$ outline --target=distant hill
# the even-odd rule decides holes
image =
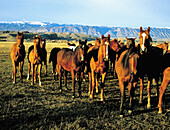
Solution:
[[[78,35],[82,34],[86,35],[90,35],[93,36],[92,39],[95,37],[101,37],[102,33],[103,34],[105,35],[110,34],[112,38],[116,38],[121,37],[125,38],[126,37],[134,37],[138,38],[139,28],[120,27],[112,27],[98,26],[94,26],[76,25],[71,25],[61,24],[46,22],[30,22],[26,21],[28,22],[8,22],[0,23],[0,31],[20,31],[37,32],[54,33],[54,35],[57,33],[68,33],[68,37],[71,37],[77,39]],[[151,26],[151,35],[154,40],[166,40],[170,41],[170,28],[152,28]],[[75,34],[72,34],[73,33]]]

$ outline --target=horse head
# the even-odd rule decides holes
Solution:
[[[24,33],[23,32],[21,33],[18,32],[17,37],[17,45],[19,49],[19,50],[23,48],[24,37]]]
[[[121,48],[117,39],[116,38],[110,41],[110,49],[115,50],[113,51],[118,52],[120,49]]]
[[[135,47],[135,39],[137,38],[127,38],[126,36],[127,43],[128,44],[126,44],[128,49],[131,49]]]
[[[76,53],[77,57],[81,62],[84,61],[84,50],[85,46],[82,44],[81,44],[77,46],[75,50],[75,55]]]
[[[140,27],[139,37],[140,47],[141,51],[140,49],[141,55],[143,52],[147,53],[147,51],[150,46],[150,42],[152,42],[152,39],[150,35],[150,27],[147,28],[149,29],[143,30],[142,27]]]
[[[110,34],[108,34],[108,37],[104,37],[104,35],[102,35],[101,40],[101,42],[99,50],[100,53],[98,53],[102,55],[100,56],[102,56],[104,61],[108,61],[108,50],[109,52],[108,47],[110,44]]]
[[[41,39],[40,34],[37,38],[34,34],[33,44],[34,42],[34,50],[37,54],[38,52],[39,48],[40,50],[40,45]]]
[[[100,44],[100,38],[95,37],[97,38],[95,40],[95,45],[99,46]]]
[[[42,39],[44,38],[41,38],[40,47],[44,49],[45,49],[46,45],[46,38]]]

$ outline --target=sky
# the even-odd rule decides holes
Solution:
[[[0,17],[0,22],[5,21],[9,22],[14,21],[33,21],[48,22],[52,22],[60,24],[75,24],[95,26],[123,27],[139,27],[141,26],[146,27],[150,26],[151,27],[170,27],[170,0],[1,0]]]

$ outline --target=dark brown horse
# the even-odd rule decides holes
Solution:
[[[42,61],[43,57],[42,52],[40,45],[41,41],[41,37],[40,36],[36,37],[34,36],[33,42],[34,46],[33,50],[32,47],[28,49],[28,75],[27,80],[29,80],[30,70],[31,68],[32,76],[31,85],[34,85],[34,78],[35,80],[36,82],[36,71],[38,66],[38,72],[39,82],[39,86],[41,86],[41,77]]]
[[[163,53],[163,49],[159,49],[161,48],[151,46],[150,41],[151,43],[152,39],[150,35],[150,27],[147,28],[149,29],[143,30],[141,26],[140,28],[139,37],[140,42],[138,47],[139,57],[138,68],[140,83],[140,103],[142,103],[143,97],[143,84],[144,76],[146,75],[148,79],[147,91],[148,93],[148,102],[147,107],[148,109],[151,108],[150,98],[151,92],[151,86],[153,78],[156,80],[157,91],[157,95],[159,95],[158,83],[160,74],[162,69],[161,68]]]
[[[41,47],[42,55],[42,61],[44,62],[45,70],[45,74],[47,77],[47,56],[46,43],[46,38],[42,39],[44,38],[41,38],[40,47]]]
[[[108,46],[110,43],[110,35],[107,36],[109,37],[105,37],[102,35],[101,39],[101,43],[97,45],[92,46],[92,48],[89,48],[87,56],[88,67],[89,77],[89,90],[90,98],[94,99],[94,87],[96,83],[96,92],[98,93],[98,84],[100,77],[99,79],[100,74],[102,75],[101,88],[101,101],[105,100],[104,99],[104,86],[106,74],[108,67]],[[97,38],[96,41],[98,40]],[[95,81],[96,79],[96,82]]]
[[[137,83],[137,61],[139,57],[135,48],[135,39],[131,38],[126,38],[127,40],[127,49],[123,51],[121,51],[121,48],[118,43],[119,42],[111,41],[111,48],[116,51],[117,55],[119,54],[121,56],[115,56],[117,57],[115,65],[115,69],[118,77],[120,90],[121,96],[120,114],[120,117],[123,117],[123,112],[124,108],[123,103],[124,105],[125,91],[125,82],[128,86],[128,90],[129,92],[130,102],[129,104],[130,108],[129,112],[130,114],[132,113],[133,105],[134,90]],[[118,53],[120,50],[121,54]]]
[[[83,46],[80,45],[76,47],[75,51],[70,50],[72,49],[64,48],[62,49],[58,52],[57,57],[57,70],[59,74],[59,77],[60,89],[62,89],[62,76],[61,78],[62,74],[61,71],[63,67],[65,73],[64,76],[64,82],[67,89],[67,71],[70,71],[71,72],[72,80],[72,87],[73,97],[75,97],[75,73],[79,72],[80,73],[82,72],[84,59],[84,50]],[[79,74],[79,86],[78,93],[79,91],[79,96],[81,96],[81,74]]]
[[[13,67],[13,71],[12,76],[14,85],[16,82],[16,74],[17,70],[16,68],[19,64],[20,74],[20,79],[22,83],[23,74],[22,76],[23,70],[24,61],[25,55],[25,47],[23,43],[24,41],[24,36],[23,32],[21,33],[18,32],[17,37],[17,43],[14,43],[12,46],[11,50],[10,55],[12,62]]]
[[[56,47],[52,49],[50,53],[49,62],[50,64],[52,61],[52,66],[53,66],[52,70],[52,74],[56,74],[57,76],[56,64],[57,66],[57,54],[61,49],[57,47]]]

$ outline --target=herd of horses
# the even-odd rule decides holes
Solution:
[[[120,106],[120,116],[123,117],[125,94],[125,89],[128,85],[129,101],[129,113],[132,114],[134,105],[133,101],[134,95],[134,91],[138,81],[140,81],[140,98],[139,103],[142,103],[143,99],[143,94],[144,78],[146,75],[148,82],[147,89],[148,95],[148,99],[147,108],[151,108],[151,102],[150,98],[151,92],[151,87],[153,79],[155,79],[157,88],[157,95],[159,99],[158,105],[159,111],[158,113],[162,113],[162,98],[165,90],[170,80],[170,53],[168,50],[168,43],[164,43],[156,46],[151,45],[152,39],[150,33],[150,26],[145,30],[140,26],[139,39],[139,44],[135,44],[135,38],[126,38],[127,44],[125,45],[116,39],[111,40],[110,35],[106,37],[102,34],[101,38],[96,38],[94,45],[90,44],[87,45],[87,40],[83,41],[79,40],[79,45],[77,46],[69,43],[67,48],[58,48],[56,47],[52,49],[50,54],[49,63],[52,62],[53,67],[52,72],[54,75],[54,79],[59,78],[59,87],[62,91],[62,75],[64,75],[64,84],[67,89],[67,72],[71,72],[72,82],[72,89],[73,97],[75,97],[75,81],[78,77],[79,88],[78,89],[79,97],[81,97],[81,84],[84,77],[85,73],[88,74],[89,80],[89,90],[88,94],[92,100],[94,97],[94,93],[99,93],[99,87],[98,87],[100,78],[101,76],[101,101],[105,100],[104,99],[104,94],[105,80],[107,75],[107,71],[110,63],[113,67],[112,74],[118,78],[119,83],[121,103]],[[36,82],[36,72],[38,67],[38,72],[39,86],[41,86],[41,76],[42,62],[44,62],[45,68],[45,75],[47,75],[47,58],[46,43],[46,39],[42,39],[39,35],[38,37],[34,36],[33,45],[29,47],[28,52],[28,73],[27,80],[29,80],[30,74],[30,68],[32,74],[31,85],[34,85],[34,82]],[[17,43],[13,44],[10,55],[12,60],[13,67],[13,71],[12,76],[14,85],[16,82],[16,68],[19,64],[20,74],[20,80],[22,81],[23,75],[22,77],[23,69],[24,59],[26,55],[25,53],[24,38],[24,34],[18,32],[17,39]],[[162,81],[160,88],[158,83],[160,76]]]

